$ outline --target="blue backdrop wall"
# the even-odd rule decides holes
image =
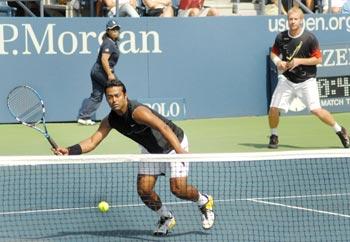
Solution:
[[[268,106],[270,81],[267,55],[277,33],[286,29],[286,18],[259,16],[255,17],[176,18],[165,19],[155,18],[143,18],[139,19],[125,18],[118,19],[122,28],[120,47],[122,53],[116,69],[117,76],[126,84],[130,98],[141,100],[172,119],[189,118],[201,118],[256,115],[265,115]],[[17,85],[26,84],[38,90],[46,103],[48,121],[68,121],[75,120],[81,103],[91,93],[90,69],[96,59],[101,38],[108,18],[0,18],[0,68],[1,72],[0,107],[0,122],[14,122],[6,107],[6,98],[9,91]],[[326,76],[347,75],[350,63],[350,49],[348,44],[350,25],[350,17],[340,15],[334,16],[316,15],[306,20],[306,27],[317,35],[322,45],[327,47],[327,61],[319,69],[319,75]],[[105,100],[97,113],[97,120],[103,117],[109,112]]]

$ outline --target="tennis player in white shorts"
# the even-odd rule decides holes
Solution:
[[[288,25],[289,29],[282,32],[277,35],[270,54],[270,58],[277,68],[279,72],[277,88],[274,91],[270,105],[269,114],[269,124],[271,131],[270,140],[268,146],[270,148],[278,148],[278,139],[277,128],[279,124],[280,115],[280,111],[288,112],[291,103],[295,97],[299,98],[309,110],[323,122],[333,128],[345,148],[350,148],[349,136],[346,129],[338,124],[333,117],[328,111],[321,107],[319,99],[318,86],[316,80],[317,65],[322,63],[322,52],[320,51],[319,42],[314,34],[306,30],[303,25],[304,21],[304,15],[302,11],[299,7],[293,7],[288,12]]]
[[[170,170],[170,176],[171,178],[176,177],[186,177],[188,176],[189,168],[189,162],[140,162],[139,165],[139,169],[138,173],[140,174],[147,175],[165,175],[168,170]],[[185,133],[183,139],[181,143],[181,147],[186,151],[190,151],[189,150],[188,140],[186,135]],[[141,153],[144,154],[149,154],[149,153],[143,146],[139,146],[141,147]],[[175,150],[171,150],[168,154],[176,154]]]
[[[286,114],[288,111],[291,103],[297,96],[302,102],[310,111],[321,108],[320,101],[316,79],[317,78],[311,78],[301,83],[294,83],[290,81],[283,75],[278,75],[278,84],[273,94],[270,106],[272,107],[276,107],[280,110],[284,111]]]

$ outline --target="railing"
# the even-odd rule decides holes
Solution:
[[[301,0],[288,0],[286,5],[288,5],[283,7],[282,3],[282,0],[278,0],[277,7],[277,11],[279,15],[283,15],[285,13],[284,8],[285,7],[286,8],[285,10],[289,9],[295,4],[299,5],[300,7],[305,13],[310,14],[321,13],[325,13],[323,8],[324,8],[323,2],[324,3],[328,4],[328,11],[325,12],[330,12],[331,8],[329,7],[331,2],[331,0],[313,0],[315,1],[314,5],[315,7],[314,11],[313,11],[306,6]],[[252,4],[256,6],[253,8],[257,10],[257,14],[264,14],[265,12],[265,8],[266,0],[252,0]],[[234,4],[234,10],[233,12],[239,15],[243,12],[243,10],[241,6],[240,8],[241,0],[233,0]],[[245,0],[244,3],[248,3]]]
[[[37,17],[23,2],[35,1],[40,3],[40,17],[44,17],[44,9],[47,8],[66,9],[66,17],[74,17],[73,11],[73,7],[69,5],[62,5],[54,4],[49,0],[6,0],[9,2],[15,2],[29,15],[33,17]],[[296,2],[306,13],[310,14],[319,13],[323,13],[323,6],[322,2],[328,3],[328,9],[327,13],[331,11],[331,0],[314,0],[316,8],[315,13],[311,10],[300,0],[288,0],[287,5],[288,10]],[[95,9],[94,2],[97,0],[80,0],[79,2],[81,5],[84,1],[85,6],[89,5],[90,11],[90,16],[95,16]],[[264,14],[265,8],[266,0],[253,0],[253,2],[257,2],[261,13]],[[240,6],[241,0],[232,0],[236,3],[235,9],[235,13],[239,15],[240,13]],[[283,14],[282,0],[278,0],[278,5],[277,3],[278,10],[278,14],[281,15]],[[115,0],[117,8],[117,17],[120,9],[118,9],[119,1]]]
[[[27,2],[31,1],[31,2],[35,1],[36,2],[40,2],[40,17],[44,17],[44,9],[43,0],[20,0],[22,1],[16,0],[7,0],[8,2],[13,1],[11,2],[15,2],[20,6],[21,6],[26,13],[33,17],[38,17],[22,2]]]

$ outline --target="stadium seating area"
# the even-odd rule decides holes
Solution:
[[[96,4],[97,0],[24,0],[18,1],[14,0],[0,1],[0,16],[38,16],[71,17],[75,17],[82,16],[87,17],[92,16],[96,16]],[[278,4],[278,0],[205,0],[204,5],[208,7],[212,7],[218,9],[221,16],[244,15],[242,16],[251,15],[276,15],[285,13],[282,6],[287,7],[288,9],[289,0],[280,0],[281,4]],[[322,4],[322,0],[314,0],[313,4],[315,8],[311,11],[304,7],[304,12],[311,12],[322,13],[327,6],[327,0],[323,0],[325,4]],[[178,0],[173,0],[174,6],[176,8],[180,1]],[[300,0],[294,0],[298,3],[303,4],[304,2]],[[141,6],[142,0],[137,0]]]
[[[40,8],[42,4],[44,11],[44,16],[53,16],[57,17],[59,16],[66,17],[89,16],[96,16],[95,10],[96,0],[42,0],[32,1],[28,0],[22,1],[24,6],[19,6],[17,2],[13,0],[9,0],[9,5],[14,8],[18,9],[17,13],[10,14],[6,14],[6,16],[29,16],[33,15],[27,11],[31,11],[35,16],[40,16]],[[213,7],[219,10],[220,15],[224,16],[237,15],[259,15],[264,13],[261,10],[262,8],[259,3],[254,3],[250,0],[209,0],[205,0],[205,6]],[[178,4],[179,1],[174,1],[174,5]],[[0,11],[1,14],[1,8]]]

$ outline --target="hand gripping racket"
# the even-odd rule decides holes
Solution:
[[[16,119],[16,120],[29,127],[33,128],[43,134],[46,138],[53,148],[58,148],[56,142],[49,136],[45,121],[45,107],[43,102],[41,98],[37,92],[32,88],[28,86],[18,86],[13,89],[9,93],[7,98],[7,102],[8,108],[10,112]],[[42,128],[38,125],[42,122]]]

